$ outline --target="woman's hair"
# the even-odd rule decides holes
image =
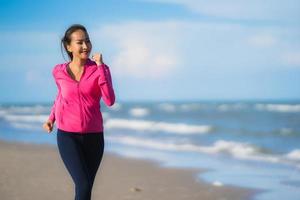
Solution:
[[[79,24],[74,24],[72,25],[66,30],[64,35],[62,39],[61,40],[61,50],[62,52],[62,48],[63,46],[65,50],[68,55],[69,59],[72,60],[73,58],[73,57],[72,53],[67,50],[67,45],[69,45],[71,41],[71,34],[76,31],[78,30],[82,30],[83,31],[87,34],[88,34],[86,29],[83,25]],[[63,52],[62,53],[63,55]]]

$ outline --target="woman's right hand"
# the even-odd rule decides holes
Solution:
[[[53,128],[53,124],[54,124],[52,121],[48,120],[43,124],[43,128],[49,133],[52,132]]]

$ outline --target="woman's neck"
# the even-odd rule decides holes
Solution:
[[[73,68],[81,69],[85,64],[87,60],[88,59],[84,59],[74,58],[73,59],[70,63],[70,64],[72,67]]]

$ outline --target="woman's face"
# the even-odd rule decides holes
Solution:
[[[71,34],[71,41],[69,45],[67,45],[67,47],[68,51],[72,53],[73,57],[73,59],[76,58],[82,59],[84,60],[88,58],[92,48],[92,45],[89,38],[88,34],[81,30],[77,30]]]

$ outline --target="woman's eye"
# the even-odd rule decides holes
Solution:
[[[84,43],[82,42],[78,42],[76,43],[82,45]],[[86,43],[90,43],[90,40],[87,40]]]

